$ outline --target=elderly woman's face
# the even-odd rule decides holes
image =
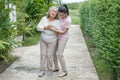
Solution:
[[[51,18],[52,17],[55,18],[57,14],[57,10],[56,9],[52,9],[49,14]]]

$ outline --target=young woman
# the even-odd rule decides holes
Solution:
[[[55,67],[53,71],[54,72],[59,70],[57,58],[58,58],[59,61],[61,65],[62,71],[62,73],[58,76],[61,77],[66,76],[68,72],[67,71],[66,65],[63,54],[66,44],[68,40],[68,31],[70,27],[71,23],[71,18],[70,18],[68,9],[67,5],[63,4],[65,5],[60,6],[58,10],[58,16],[61,23],[61,27],[60,25],[61,30],[59,30],[53,27],[51,28],[50,29],[58,34],[59,34],[58,37],[57,48],[57,52],[54,57],[54,63]]]
[[[58,29],[60,29],[60,22],[57,18],[56,20],[58,9],[55,7],[51,7],[48,12],[48,15],[42,18],[38,25],[37,26],[37,30],[40,31],[41,31],[40,46],[41,51],[40,66],[40,70],[39,77],[41,77],[45,75],[45,69],[46,71],[45,67],[46,63],[45,65],[46,61],[47,61],[47,76],[51,76],[52,74],[53,56],[57,40],[57,36],[56,33],[50,30],[47,29],[49,29],[51,25]]]

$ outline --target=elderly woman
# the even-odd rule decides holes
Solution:
[[[43,17],[37,26],[37,30],[40,31],[41,31],[40,45],[41,51],[40,66],[40,70],[39,77],[41,77],[45,75],[45,71],[46,71],[45,67],[46,63],[45,65],[46,61],[47,61],[47,76],[52,76],[53,59],[53,56],[57,40],[57,36],[55,32],[48,29],[52,26],[53,26],[57,29],[60,29],[60,21],[56,18],[57,16],[58,9],[55,7],[50,7],[50,9],[48,11],[48,15]]]

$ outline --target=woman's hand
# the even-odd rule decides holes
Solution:
[[[53,25],[48,25],[49,30],[50,29],[54,27]]]
[[[50,30],[55,31],[56,29],[53,25],[49,25],[45,28],[48,30]]]
[[[51,25],[47,25],[49,26],[44,27],[44,30],[49,30],[54,26]]]

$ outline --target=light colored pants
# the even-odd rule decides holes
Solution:
[[[40,70],[45,70],[45,66],[46,64],[45,64],[47,60],[47,71],[48,70],[52,70],[53,64],[53,56],[56,44],[57,41],[56,41],[52,43],[47,43],[43,40],[41,38],[40,43],[41,52],[40,65]]]
[[[57,49],[55,51],[54,58],[53,58],[55,69],[59,69],[58,64],[58,60],[59,60],[62,70],[63,71],[67,71],[66,65],[63,54],[66,44],[68,40],[68,38],[64,38],[66,39],[58,39],[56,47]]]

